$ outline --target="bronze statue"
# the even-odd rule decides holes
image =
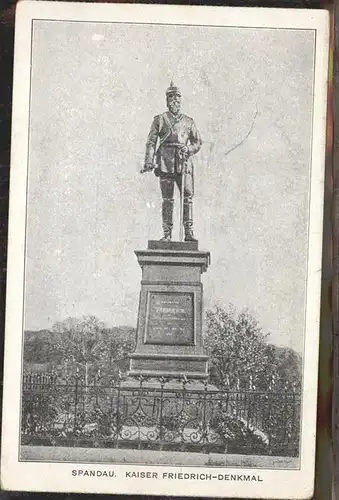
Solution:
[[[168,111],[154,117],[147,141],[144,167],[142,173],[154,170],[155,175],[159,177],[162,196],[162,219],[164,236],[161,241],[171,241],[173,224],[174,192],[174,184],[175,182],[181,194],[181,221],[180,234],[183,226],[185,234],[185,241],[198,241],[194,238],[193,229],[193,216],[192,203],[194,191],[193,176],[193,165],[191,157],[199,151],[202,143],[200,136],[193,119],[181,112],[181,91],[171,82],[166,92],[166,99]]]

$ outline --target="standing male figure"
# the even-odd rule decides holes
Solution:
[[[154,170],[155,175],[159,177],[162,196],[162,219],[164,236],[161,241],[171,241],[173,224],[174,189],[175,182],[182,193],[182,180],[184,176],[183,197],[183,223],[185,234],[185,241],[196,241],[193,232],[193,209],[192,204],[194,191],[193,166],[191,157],[201,149],[201,139],[193,119],[181,112],[181,91],[171,82],[166,92],[166,99],[168,111],[154,117],[146,144],[145,164],[142,173]]]

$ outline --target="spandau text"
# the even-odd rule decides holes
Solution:
[[[102,477],[109,478],[107,477],[114,478],[116,473],[112,470],[84,469],[76,469],[72,470],[72,476],[89,477]]]

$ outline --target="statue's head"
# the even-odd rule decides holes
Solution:
[[[170,85],[166,91],[166,101],[169,111],[175,115],[179,113],[181,108],[181,94],[180,89],[173,84],[173,81],[171,81]]]

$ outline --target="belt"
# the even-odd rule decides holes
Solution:
[[[167,142],[163,144],[162,143],[160,147],[179,147],[181,148],[185,146],[185,144],[183,143],[167,143]]]

